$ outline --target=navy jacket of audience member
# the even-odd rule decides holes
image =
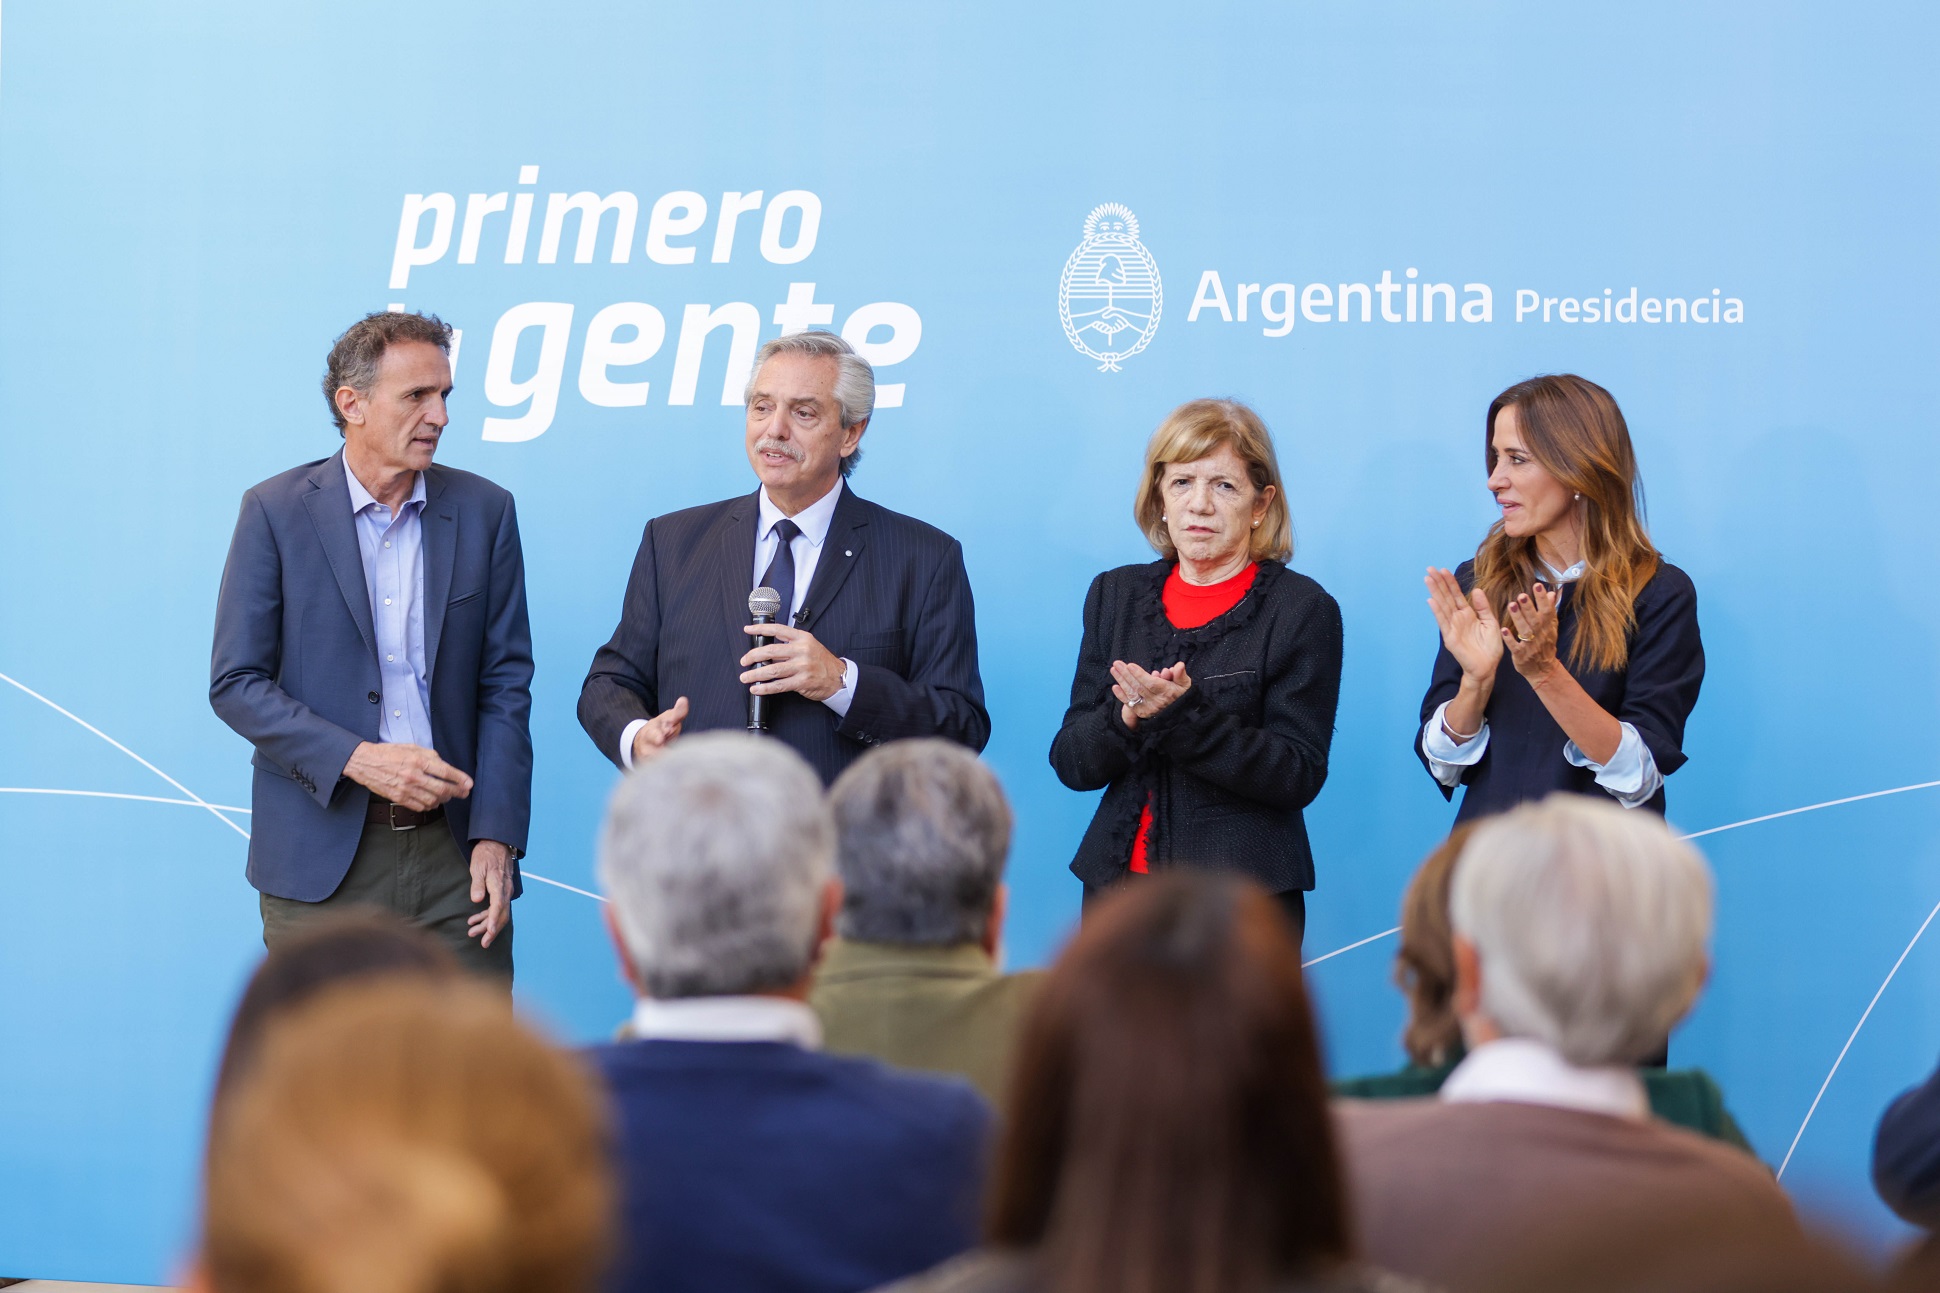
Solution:
[[[846,717],[793,692],[769,697],[771,733],[803,755],[828,783],[870,745],[907,737],[941,736],[980,752],[991,732],[979,672],[973,601],[959,543],[940,530],[857,497],[845,483],[809,588],[795,621],[834,655],[855,661],[859,679]],[[683,731],[745,730],[748,691],[739,661],[755,644],[747,634],[759,511],[758,492],[654,518],[645,529],[626,589],[619,626],[594,658],[577,707],[582,725],[605,757],[619,763],[621,734],[632,720],[652,717],[685,695],[691,707]]]
[[[1564,584],[1559,609],[1557,655],[1592,699],[1621,722],[1632,723],[1665,778],[1687,762],[1682,746],[1686,722],[1697,701],[1705,666],[1693,583],[1681,569],[1662,561],[1636,599],[1626,667],[1611,672],[1568,665],[1576,624],[1572,584]],[[1505,650],[1486,712],[1490,741],[1479,762],[1463,770],[1464,796],[1457,822],[1505,810],[1556,791],[1605,796],[1591,769],[1575,767],[1563,756],[1567,738]],[[1415,736],[1415,750],[1426,766],[1420,731],[1437,708],[1457,694],[1462,668],[1443,644],[1439,649]],[[1473,587],[1473,560],[1461,564],[1455,574],[1464,592]],[[1642,807],[1663,815],[1666,803],[1662,786]],[[1441,785],[1445,799],[1454,791]]]
[[[975,1244],[990,1122],[987,1105],[959,1079],[904,1073],[868,1059],[835,1056],[780,1042],[729,1043],[651,1040],[596,1047],[590,1055],[607,1082],[617,1119],[623,1190],[621,1254],[608,1288],[628,1293],[858,1293],[926,1269]]]
[[[380,671],[368,591],[341,452],[263,481],[244,495],[218,597],[209,694],[216,715],[255,746],[248,879],[263,894],[310,903],[330,897],[348,873],[364,829],[370,791],[341,775],[358,744],[380,740]],[[472,794],[445,803],[445,821],[427,829],[449,829],[462,849],[487,838],[524,850],[527,842],[533,757],[529,725],[532,660],[519,532],[511,493],[483,477],[436,464],[425,471],[426,501],[422,511],[423,629],[432,734],[438,756],[475,778]]]
[[[1872,1164],[1875,1187],[1883,1201],[1907,1222],[1931,1229],[1940,1228],[1940,1070],[1924,1083],[1900,1095],[1884,1113],[1876,1132]]]
[[[1312,579],[1272,560],[1259,562],[1255,580],[1236,607],[1198,629],[1175,629],[1165,614],[1162,591],[1173,562],[1161,561],[1109,570],[1095,578],[1084,603],[1084,631],[1068,709],[1049,756],[1060,781],[1077,791],[1107,788],[1070,868],[1086,885],[1103,886],[1127,874],[1132,846],[1148,796],[1155,818],[1147,849],[1151,869],[1199,864],[1243,872],[1277,893],[1314,887],[1314,865],[1302,811],[1319,793],[1326,779],[1341,677],[1343,624],[1336,601]],[[1181,698],[1134,729],[1125,728],[1109,670],[1113,660],[1131,661],[1153,672],[1183,660],[1193,684]]]

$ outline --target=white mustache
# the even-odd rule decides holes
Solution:
[[[790,442],[772,438],[761,438],[754,446],[756,452],[774,452],[782,454],[799,464],[805,460],[805,452],[798,446]]]

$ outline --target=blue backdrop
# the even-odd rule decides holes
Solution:
[[[1940,778],[1933,568],[1936,137],[1929,6],[1638,4],[1595,13],[1537,3],[1289,5],[1247,16],[1173,6],[537,4],[10,3],[0,69],[0,552],[0,1055],[0,1274],[159,1281],[190,1235],[203,1104],[225,1015],[260,946],[241,833],[247,805],[247,750],[205,703],[212,603],[240,492],[338,445],[316,386],[329,340],[360,312],[393,304],[436,311],[463,329],[445,461],[487,474],[519,496],[536,642],[534,873],[590,889],[593,831],[614,778],[572,716],[582,671],[616,619],[625,572],[647,517],[751,488],[732,391],[749,346],[792,321],[849,330],[904,393],[872,423],[857,490],[960,536],[976,591],[996,766],[1018,808],[1011,958],[1044,962],[1075,919],[1078,887],[1064,869],[1094,802],[1059,787],[1044,758],[1064,704],[1085,584],[1101,568],[1148,556],[1128,514],[1144,439],[1172,405],[1208,393],[1254,401],[1277,436],[1305,569],[1341,601],[1348,647],[1332,778],[1309,816],[1320,870],[1307,941],[1312,956],[1388,930],[1405,876],[1452,816],[1409,748],[1435,640],[1419,575],[1470,554],[1489,520],[1480,419],[1496,390],[1535,371],[1579,370],[1617,393],[1638,442],[1658,545],[1696,580],[1711,671],[1669,796],[1673,821],[1690,831]],[[1806,1207],[1883,1245],[1900,1236],[1865,1184],[1872,1121],[1940,1052],[1940,934],[1905,950],[1940,897],[1933,789],[1800,813],[1704,837],[1720,886],[1715,979],[1673,1056],[1711,1069],[1764,1157]],[[626,1009],[592,900],[535,882],[517,908],[520,999],[565,1038],[596,1038]],[[1313,967],[1332,1067],[1346,1073],[1394,1065],[1401,1012],[1383,939]]]

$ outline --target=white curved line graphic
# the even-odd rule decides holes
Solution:
[[[188,797],[193,803],[206,809],[217,819],[247,840],[249,833],[187,787],[120,742],[60,705],[9,676],[0,673],[0,680],[53,709],[130,757]]]
[[[1397,934],[1401,931],[1398,926],[1347,945],[1302,963],[1302,969],[1307,968],[1361,947]]]
[[[22,794],[87,797],[146,802],[213,809],[221,813],[251,814],[253,810],[234,806],[204,803],[196,800],[89,790],[15,787],[0,787],[0,794]]]
[[[1682,835],[1680,839],[1691,840],[1770,821],[1832,807],[1915,791],[1940,787],[1940,779],[1846,797],[1759,816]],[[1303,963],[1305,968],[1398,933],[1399,926],[1344,946]]]
[[[238,807],[214,804],[192,799],[182,799],[111,792],[69,789],[12,787],[0,787],[0,794],[19,794],[86,797],[200,808],[249,815],[252,810]],[[521,873],[524,878],[534,880],[604,903],[609,901],[601,895],[522,868]]]
[[[1822,1098],[1868,1018],[1902,965],[1936,917],[1940,915],[1940,903],[1937,903],[1916,932],[1890,970],[1855,1026],[1814,1098],[1775,1175],[1781,1180],[1794,1153]]]
[[[520,873],[526,879],[537,880],[548,885],[587,897],[603,904],[609,901],[604,896],[533,872],[522,867]]]
[[[1936,780],[1846,797],[1764,815],[1741,821],[1690,833],[1679,837],[1686,840],[1695,839],[1747,826],[1831,807],[1914,791],[1940,787],[1940,780]]]

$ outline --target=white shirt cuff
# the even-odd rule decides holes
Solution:
[[[1649,801],[1663,783],[1663,776],[1656,766],[1652,755],[1634,725],[1621,723],[1622,733],[1618,749],[1607,763],[1599,765],[1592,760],[1572,741],[1565,741],[1564,758],[1573,766],[1593,769],[1597,783],[1626,808],[1636,808]]]
[[[623,730],[620,745],[620,759],[623,769],[630,771],[633,766],[633,749],[635,738],[640,729],[646,726],[649,720],[645,719],[637,719],[629,722]]]
[[[1443,702],[1424,725],[1422,733],[1422,747],[1431,773],[1441,784],[1452,789],[1460,784],[1462,769],[1476,764],[1485,752],[1489,741],[1489,727],[1485,721],[1476,735],[1464,744],[1458,745],[1448,736],[1443,727],[1445,712],[1450,702]]]
[[[859,667],[851,660],[845,657],[841,659],[844,665],[844,677],[842,687],[835,693],[825,699],[823,703],[839,716],[845,718],[853,701],[859,676]]]

